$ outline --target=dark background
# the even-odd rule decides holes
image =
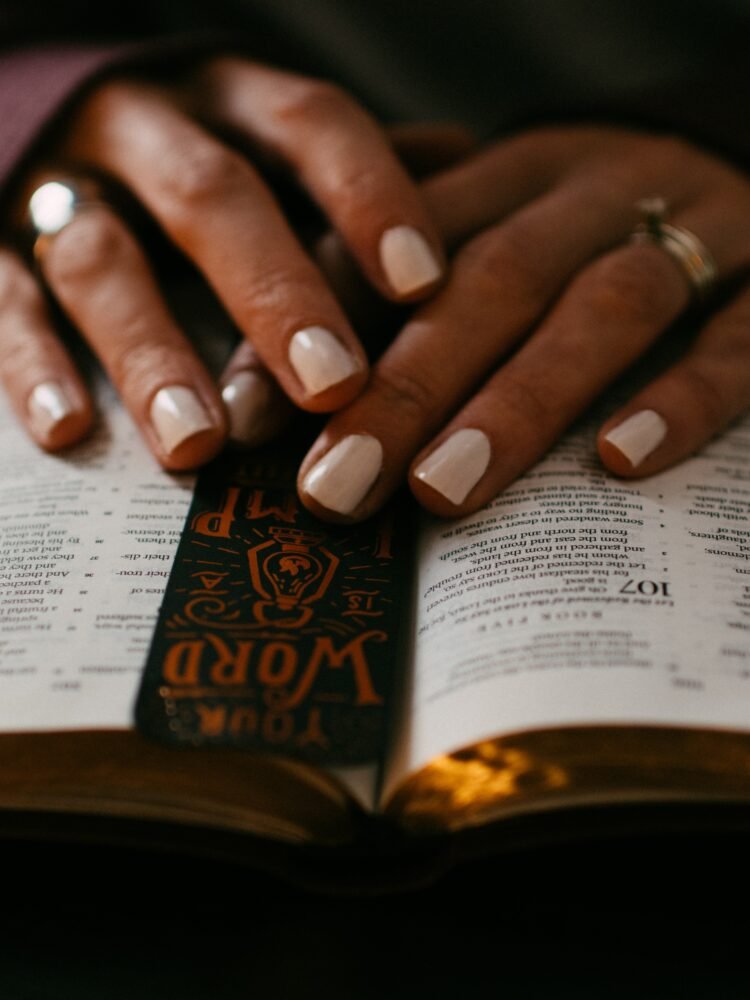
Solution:
[[[313,893],[235,864],[104,848],[52,847],[10,842],[3,846],[4,893],[0,941],[0,996],[5,1000],[173,1000],[243,998],[459,998],[492,996],[514,998],[606,998],[738,1000],[750,996],[747,838],[728,834],[677,835],[673,833],[517,851],[454,868],[432,885],[395,894],[354,896]]]
[[[707,67],[723,69],[727,50],[744,54],[750,21],[750,9],[744,0],[553,0],[361,0],[130,0],[126,3],[73,0],[0,0],[0,49],[15,44],[68,41],[130,40],[217,31],[258,57],[338,80],[385,119],[453,119],[469,124],[482,136],[508,120],[524,119],[529,109],[607,102],[663,84],[693,80]]]

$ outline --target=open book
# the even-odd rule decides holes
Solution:
[[[584,421],[529,473],[485,509],[455,524],[422,516],[418,524],[409,601],[402,601],[402,647],[389,697],[388,740],[381,759],[349,767],[329,767],[285,756],[218,748],[172,749],[133,731],[134,704],[162,597],[190,504],[194,478],[160,472],[123,411],[105,387],[100,428],[92,440],[63,456],[44,455],[29,444],[2,402],[0,421],[0,825],[6,832],[115,837],[167,828],[205,839],[230,835],[235,853],[260,841],[334,848],[374,842],[372,830],[388,829],[387,843],[436,840],[431,834],[491,828],[500,839],[516,820],[537,819],[550,834],[587,808],[631,803],[700,804],[743,812],[750,803],[750,421],[741,422],[684,465],[648,480],[628,483],[605,476],[593,449],[594,423]]]

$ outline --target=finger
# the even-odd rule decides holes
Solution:
[[[685,272],[660,246],[627,244],[598,259],[575,280],[537,331],[470,401],[441,434],[417,456],[411,470],[411,486],[423,505],[444,516],[467,513],[488,502],[545,453],[569,424],[618,375],[634,362],[687,307],[693,294]],[[637,456],[656,449],[664,435],[664,415],[656,403],[660,383],[632,403],[619,419],[611,420],[600,436],[600,450],[614,468],[633,474],[626,455]],[[750,247],[738,237],[742,224],[728,225],[727,220],[744,218],[741,206],[731,200],[721,204],[703,200],[678,215],[677,224],[713,239],[720,273],[730,276],[748,264]],[[740,365],[733,396],[726,400],[725,420],[736,414],[742,403],[742,388],[750,376],[743,377],[741,366],[748,348],[721,362]],[[688,382],[693,363],[684,362],[666,382],[670,393]],[[694,429],[717,428],[718,412],[710,422],[703,413],[686,419]],[[669,461],[667,452],[661,451],[661,461]],[[708,384],[701,401],[711,392]]]
[[[442,516],[453,517],[474,511],[492,499],[539,459],[605,386],[639,357],[686,307],[690,294],[683,277],[659,248],[627,246],[610,253],[589,267],[573,284],[534,335],[477,392],[437,436],[418,452],[410,468],[410,485],[421,505]]]
[[[88,434],[93,422],[93,409],[90,397],[71,359],[54,331],[41,289],[22,261],[11,251],[0,248],[0,379],[20,420],[39,445],[48,450],[54,451],[78,442]]]
[[[748,380],[746,323],[750,317],[747,292],[743,292],[733,302],[710,319],[690,351],[667,373],[653,382],[606,422],[598,437],[598,448],[604,464],[621,476],[645,476],[672,465],[691,453],[738,415],[747,405],[745,384]],[[741,194],[730,204],[718,194],[683,214],[679,224],[692,233],[698,233],[706,246],[718,249],[717,259],[719,274],[730,277],[737,272],[746,270],[750,262],[750,251],[743,222],[750,205],[741,201]],[[680,405],[689,409],[680,413]]]
[[[569,186],[551,194],[475,240],[457,257],[450,286],[409,325],[375,370],[369,391],[335,419],[304,464],[301,485],[304,502],[356,518],[370,514],[398,484],[404,464],[470,394],[477,381],[496,366],[504,351],[547,312],[531,337],[499,369],[447,427],[422,450],[412,468],[411,486],[423,505],[448,517],[473,510],[493,497],[541,455],[579,412],[618,374],[637,358],[687,306],[691,292],[685,271],[660,246],[627,244],[598,257],[587,267],[583,256],[597,241],[605,251],[608,226],[622,224],[616,212],[587,223],[587,202]],[[720,273],[729,277],[748,264],[750,248],[742,234],[743,205],[730,185],[724,203],[705,199],[683,210],[674,222],[713,241]],[[378,468],[374,446],[366,453],[371,475],[361,475],[360,490],[351,506],[356,475],[349,474],[357,460],[334,451],[341,438],[358,434],[357,428],[368,428],[381,449]],[[569,268],[580,273],[550,310],[539,293],[564,284]],[[521,264],[524,245],[534,253],[534,271]],[[496,275],[507,274],[510,286],[500,297]],[[348,509],[344,510],[335,493],[343,480]],[[559,236],[551,245],[543,239],[543,225]],[[508,247],[516,247],[515,257],[508,257]]]
[[[44,278],[65,311],[98,355],[158,460],[169,470],[195,468],[216,454],[224,442],[226,426],[225,411],[212,379],[169,315],[140,248],[126,226],[108,206],[99,203],[84,208],[50,241],[40,261]]]
[[[213,113],[236,128],[242,129],[258,144],[292,168],[305,190],[314,198],[344,239],[372,283],[386,296],[401,301],[419,299],[430,293],[443,275],[444,261],[439,237],[417,189],[388,142],[385,133],[365,111],[343,91],[326,82],[309,79],[229,56],[212,61],[199,78],[199,90],[210,94]]]
[[[252,341],[269,370],[296,403],[306,409],[326,411],[342,405],[355,396],[366,380],[367,359],[323,278],[294,237],[271,194],[255,171],[242,159],[177,110],[160,93],[132,85],[113,84],[98,91],[74,129],[68,151],[115,175],[135,193],[171,238],[202,271],[241,331]]]
[[[606,253],[632,230],[633,195],[652,182],[653,164],[639,174],[632,162],[610,162],[604,171],[596,155],[596,170],[574,170],[561,185],[470,242],[455,259],[450,283],[404,330],[376,368],[367,391],[332,421],[303,464],[299,485],[303,501],[319,514],[355,519],[370,515],[397,486],[409,457],[425,444],[529,330],[535,331],[461,413],[449,433],[463,428],[482,430],[485,440],[472,473],[476,480],[459,493],[442,493],[440,477],[430,466],[420,468],[442,441],[439,437],[425,450],[412,474],[412,487],[426,505],[440,513],[461,514],[488,500],[540,456],[572,418],[684,309],[690,295],[685,273],[661,247],[631,245]],[[730,276],[746,261],[748,246],[741,221],[750,207],[730,179],[720,177],[725,203],[704,200],[691,206],[696,172],[677,171],[675,181],[658,183],[671,204],[683,206],[673,221],[701,233],[733,228],[718,244],[720,273]],[[602,345],[601,330],[614,330],[612,340]]]
[[[251,344],[243,342],[234,352],[223,374],[221,381],[221,394],[228,414],[230,443],[242,448],[252,448],[267,442],[276,436],[291,419],[292,407],[264,366]]]
[[[625,231],[629,210],[606,211],[587,187],[569,186],[542,197],[501,225],[485,231],[456,255],[449,284],[408,323],[374,368],[369,386],[361,396],[331,421],[302,464],[299,483],[302,500],[321,517],[356,519],[368,516],[388,497],[405,473],[411,458],[466,400],[471,391],[547,310],[571,274]],[[363,429],[380,444],[382,467],[378,466],[376,446],[366,445],[369,475],[350,472],[360,459],[330,451],[344,438],[360,435]],[[340,483],[339,468],[347,473]]]
[[[366,346],[372,339],[375,349],[382,348],[384,330],[395,329],[393,306],[380,297],[358,268],[339,233],[329,229],[315,243],[314,258]],[[388,129],[388,135],[399,157],[414,178],[425,177],[445,169],[476,151],[478,144],[476,136],[463,125],[420,123],[394,126]],[[367,329],[372,330],[372,337],[367,336]]]
[[[328,509],[355,519],[370,514],[385,501],[411,465],[410,485],[420,503],[440,516],[456,516],[477,508],[493,497],[536,459],[605,382],[630,362],[683,305],[687,295],[682,278],[656,248],[643,247],[613,253],[610,264],[592,266],[582,289],[580,278],[543,325],[462,407],[479,366],[468,366],[457,384],[457,359],[435,353],[456,326],[458,304],[421,328],[412,324],[385,357],[391,405],[385,405],[379,368],[374,369],[372,387],[352,406],[332,420],[319,447],[302,465],[302,497],[322,517]],[[352,466],[365,461],[334,452],[336,443],[357,433],[357,428],[367,428],[381,448],[379,467],[363,485],[354,505],[346,511],[335,493],[343,481],[347,503],[358,480]],[[473,298],[463,295],[463,317],[478,340],[491,341],[495,319],[485,296],[480,306],[476,288]],[[667,282],[658,288],[660,297],[638,311],[637,330],[634,326],[638,306],[627,298],[643,291],[636,278],[628,287],[624,273],[651,273],[651,265]],[[617,295],[608,280],[619,265],[618,280],[626,304],[618,311],[628,336],[619,336],[610,313]],[[621,260],[624,254],[646,261],[647,267]],[[423,362],[429,349],[433,363],[427,373]],[[374,445],[366,457],[375,466]],[[603,321],[607,324],[606,345],[601,334]],[[402,382],[395,388],[394,370]]]
[[[626,477],[651,475],[687,458],[750,406],[750,292],[744,290],[729,306],[718,313],[709,321],[687,354],[664,374],[651,383],[605,423],[598,436],[599,453],[605,465],[618,475]]]

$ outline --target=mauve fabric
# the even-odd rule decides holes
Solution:
[[[81,86],[95,79],[100,73],[130,55],[130,46],[117,45],[85,46],[66,45],[19,51],[0,56],[0,187],[5,183],[36,141]]]

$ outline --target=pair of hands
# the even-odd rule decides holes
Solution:
[[[638,358],[691,303],[687,275],[660,246],[629,243],[643,197],[664,196],[674,223],[698,234],[714,254],[721,280],[739,277],[750,262],[750,180],[736,168],[678,139],[615,128],[576,126],[533,129],[475,152],[417,185],[407,174],[384,131],[350,98],[332,86],[231,57],[212,59],[178,89],[122,80],[100,85],[69,118],[54,154],[84,174],[107,174],[129,190],[207,280],[246,339],[216,386],[168,311],[144,252],[113,206],[94,200],[42,246],[37,276],[13,249],[0,250],[0,375],[21,419],[41,446],[54,451],[84,438],[93,423],[92,402],[45,309],[42,281],[97,353],[158,460],[171,470],[197,467],[219,451],[228,435],[251,446],[275,433],[291,403],[307,411],[334,414],[302,463],[298,485],[303,503],[326,520],[360,520],[375,511],[406,477],[420,504],[441,516],[465,515],[489,501],[538,458],[602,389]],[[711,315],[683,358],[608,420],[598,437],[601,459],[617,475],[649,475],[687,456],[750,403],[750,294],[743,288]],[[290,171],[319,207],[373,289],[385,300],[411,306],[405,324],[372,367],[328,280],[291,228],[253,159]],[[459,133],[436,138],[437,153],[466,148]],[[251,159],[217,136],[236,134],[255,152]],[[20,204],[41,181],[36,173]]]

